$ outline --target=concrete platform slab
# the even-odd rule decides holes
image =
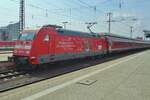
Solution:
[[[11,54],[13,53],[9,53],[5,54],[0,54],[0,61],[8,61],[8,57],[13,55]]]

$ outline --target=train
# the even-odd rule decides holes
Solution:
[[[16,44],[15,40],[11,41],[0,41],[0,49],[5,49],[3,50],[8,49],[13,49],[15,46],[15,42]]]
[[[25,64],[32,65],[38,65],[50,63],[54,62],[63,61],[74,59],[84,58],[89,57],[93,57],[105,55],[112,53],[141,49],[148,48],[150,47],[150,41],[148,41],[133,39],[116,35],[108,33],[91,33],[75,31],[71,30],[67,30],[55,25],[46,25],[37,30],[24,30],[21,35],[20,33],[18,40],[17,38],[16,43],[13,53],[13,57],[14,61],[17,65],[27,65]]]

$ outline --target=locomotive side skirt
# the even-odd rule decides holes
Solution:
[[[83,58],[93,56],[102,55],[106,53],[106,51],[102,52],[89,52],[75,53],[67,53],[63,54],[51,55],[42,55],[38,57],[40,59],[38,59],[41,64],[43,63],[50,62],[58,61],[65,60],[74,59],[79,58]]]

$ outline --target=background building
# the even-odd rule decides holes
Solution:
[[[19,34],[19,23],[16,23],[12,24],[7,25],[9,26],[0,27],[0,40],[13,40],[17,39],[17,38]]]

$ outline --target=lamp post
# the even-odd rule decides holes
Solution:
[[[66,29],[66,24],[69,22],[65,21],[67,22],[62,22],[64,26],[64,29]]]
[[[130,38],[132,38],[133,34],[133,26],[130,26]]]
[[[19,19],[20,29],[20,33],[24,30],[25,24],[25,0],[20,0],[20,6]]]

